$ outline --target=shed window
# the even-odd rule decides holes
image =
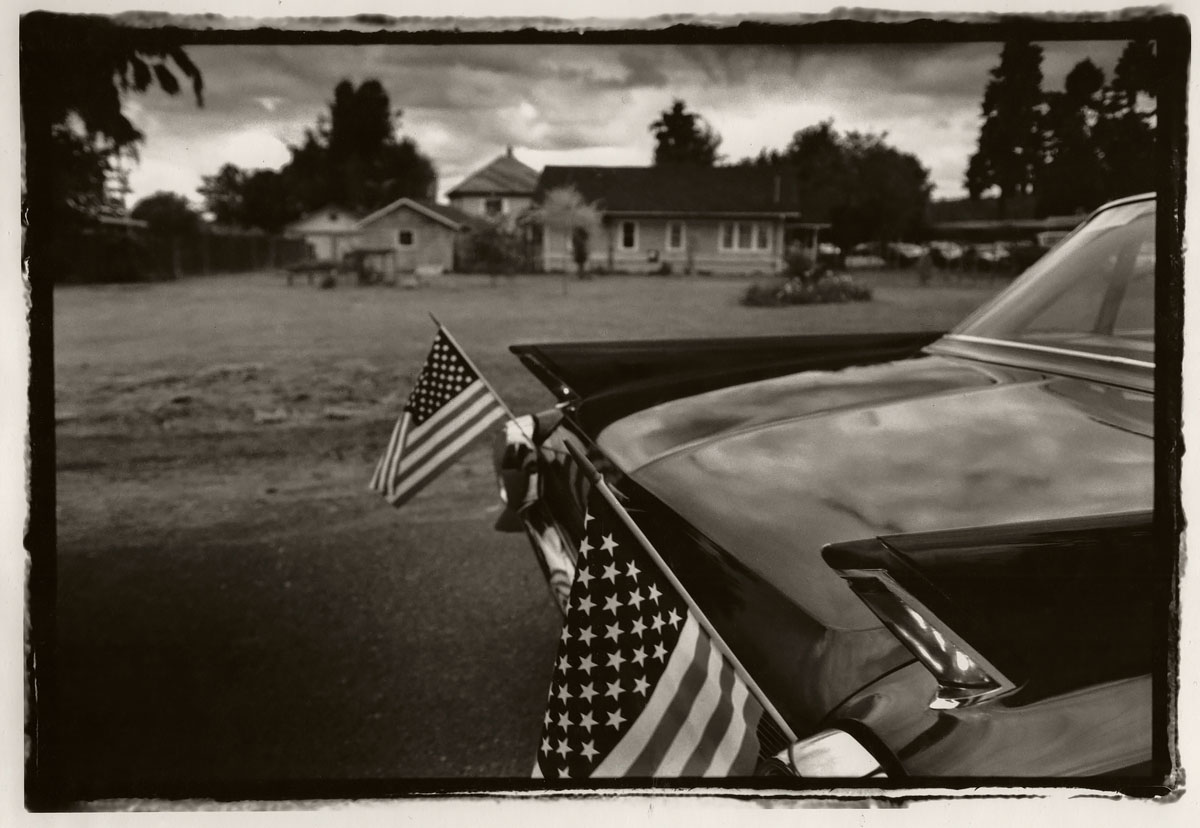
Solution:
[[[403,229],[398,231],[397,238],[399,246],[404,247],[409,247],[413,246],[415,239],[413,231],[409,229]]]
[[[493,217],[501,215],[504,211],[504,200],[501,198],[489,198],[485,200],[485,211],[486,215]]]

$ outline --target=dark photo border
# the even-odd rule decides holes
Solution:
[[[1156,569],[1161,589],[1155,646],[1153,760],[1144,777],[1094,779],[956,778],[885,780],[873,785],[878,796],[896,804],[954,792],[1019,788],[1033,794],[1061,787],[1139,798],[1171,797],[1181,785],[1176,729],[1180,627],[1180,554],[1185,520],[1181,496],[1183,325],[1183,262],[1190,29],[1186,18],[1153,10],[1122,15],[967,15],[960,19],[907,19],[899,15],[880,20],[824,19],[765,21],[731,19],[714,24],[657,20],[580,30],[550,21],[487,22],[490,29],[409,28],[423,23],[369,15],[345,19],[345,25],[282,20],[255,28],[224,28],[222,19],[160,16],[114,16],[132,39],[167,33],[182,45],[313,44],[355,46],[374,44],[508,44],[529,49],[548,44],[724,44],[750,47],[757,44],[998,42],[1015,38],[1039,41],[1154,39],[1162,71],[1158,110],[1158,219],[1155,495]],[[64,777],[61,764],[56,653],[56,472],[53,280],[38,267],[43,253],[56,244],[55,226],[38,218],[50,214],[45,196],[47,123],[39,121],[36,107],[23,106],[27,196],[23,220],[30,300],[29,477],[30,512],[25,544],[30,557],[25,665],[28,751],[24,787],[26,809],[38,812],[81,810],[97,800],[207,800],[224,803],[252,800],[328,800],[500,795],[535,797],[580,792],[578,786],[528,779],[413,779],[340,781],[299,779],[284,783],[248,779],[235,784],[185,783],[116,789]],[[20,19],[22,90],[26,96],[37,90],[37,62],[55,58],[57,15],[34,11]],[[774,778],[704,786],[702,792],[737,798],[801,798],[831,789],[829,781]],[[588,791],[630,795],[698,792],[693,783],[591,781]],[[845,798],[862,799],[860,784],[846,789]]]

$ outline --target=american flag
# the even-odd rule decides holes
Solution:
[[[683,599],[595,486],[589,494],[585,525],[546,711],[535,776],[551,779],[624,776],[633,777],[748,776],[754,772],[760,750],[756,731],[763,709],[727,659],[720,652]]]
[[[433,346],[393,432],[387,448],[376,467],[370,487],[381,494],[394,506],[400,506],[453,462],[477,436],[485,432],[491,425],[508,416],[507,410],[446,332],[440,326]]]

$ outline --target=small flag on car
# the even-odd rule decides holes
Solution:
[[[757,764],[759,747],[756,729],[764,710],[732,664],[719,649],[681,595],[605,497],[600,482],[589,492],[575,579],[571,589],[545,716],[535,778],[752,776]]]
[[[495,423],[510,416],[506,407],[444,328],[439,325],[432,348],[393,432],[386,450],[378,463],[370,484],[371,489],[382,494],[394,507],[402,505],[458,458],[474,439]]]

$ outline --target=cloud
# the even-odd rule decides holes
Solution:
[[[377,77],[403,114],[400,127],[436,162],[443,191],[512,144],[528,163],[648,163],[653,148],[647,125],[676,98],[682,98],[724,137],[723,152],[733,160],[785,145],[795,131],[829,117],[842,130],[886,131],[895,145],[918,156],[931,170],[940,195],[957,195],[978,127],[979,100],[1001,49],[998,43],[903,44],[702,45],[524,46],[520,45],[194,46],[187,50],[205,75],[206,101],[202,109],[188,95],[167,96],[158,89],[130,99],[126,109],[148,138],[142,152],[144,171],[133,177],[135,191],[150,186],[180,186],[229,162],[250,166],[278,166],[287,160],[286,144],[299,142],[327,109],[335,84]],[[1089,56],[1109,74],[1123,43],[1063,42],[1045,45],[1044,88],[1060,88],[1064,75],[1077,61]]]

